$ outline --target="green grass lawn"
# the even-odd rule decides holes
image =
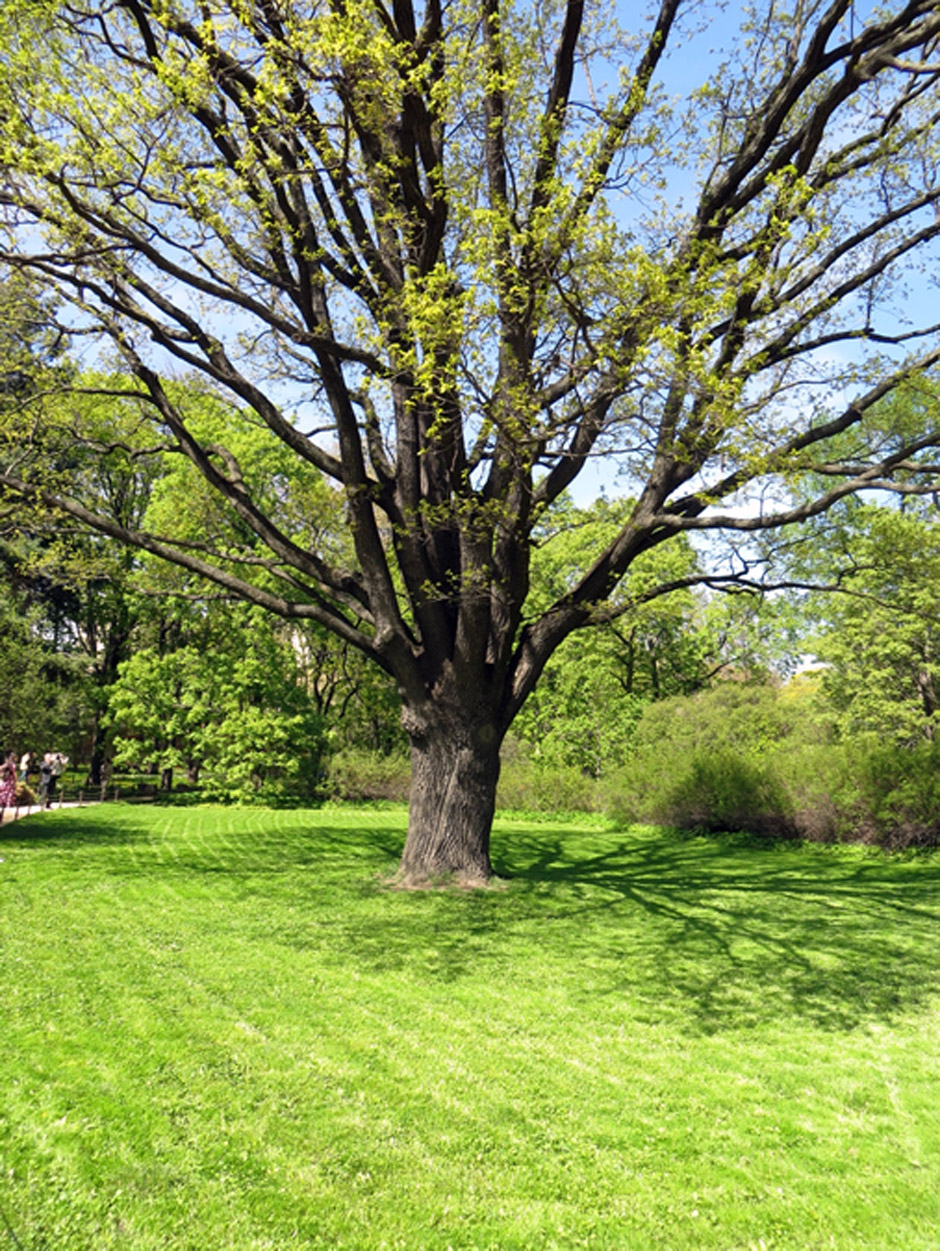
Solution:
[[[686,839],[649,829],[614,832],[586,824],[498,821],[494,852],[507,887],[479,893],[401,893],[382,888],[403,843],[404,810],[272,811],[114,806],[55,812],[4,828],[0,837],[0,1247],[23,1248],[539,1248],[938,1248],[940,1231],[940,856],[893,858],[861,849],[754,844],[737,838]]]

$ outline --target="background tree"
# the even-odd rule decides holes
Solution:
[[[49,574],[49,555],[56,523],[51,511],[31,500],[5,498],[0,504],[0,660],[6,678],[0,700],[0,740],[6,749],[44,751],[53,748],[75,753],[87,747],[86,732],[94,700],[74,623],[75,596]],[[4,272],[0,278],[0,409],[5,429],[17,430],[26,441],[31,438],[28,403],[47,388],[63,382],[71,368],[65,354],[67,340],[41,287],[24,274]]]
[[[74,756],[87,748],[87,729],[92,716],[93,696],[82,657],[61,633],[56,637],[42,603],[31,602],[23,592],[8,585],[0,587],[0,665],[6,677],[0,699],[0,742],[4,750],[33,751],[40,755],[47,750],[62,750]]]
[[[604,623],[566,639],[548,663],[539,684],[515,723],[514,732],[530,744],[538,759],[548,764],[574,765],[594,776],[620,766],[631,753],[634,732],[648,702],[691,694],[725,676],[756,678],[785,671],[789,659],[781,645],[786,633],[776,607],[770,624],[765,601],[753,594],[707,596],[700,584],[705,578],[702,559],[685,535],[666,546],[655,548],[637,560],[603,609]],[[631,500],[599,500],[587,508],[578,508],[563,498],[553,507],[535,533],[528,612],[542,611],[580,582],[600,549],[616,537],[635,505]],[[672,584],[678,589],[663,597],[662,586]]]
[[[292,624],[291,641],[301,663],[310,700],[327,727],[329,751],[352,749],[380,755],[399,754],[407,750],[407,740],[401,728],[401,704],[396,687],[387,674],[367,661],[360,652],[316,623],[304,622]]]
[[[117,765],[159,770],[168,790],[175,771],[183,770],[190,783],[198,782],[205,797],[238,800],[313,792],[319,781],[325,726],[308,696],[304,672],[287,631],[272,631],[268,620],[259,620],[260,611],[240,604],[224,610],[218,604],[186,644],[162,652],[154,647],[140,647],[121,667],[120,675],[109,691],[109,710],[115,732],[115,758]]]
[[[54,506],[35,497],[6,501],[6,557],[12,576],[29,603],[38,605],[54,650],[69,651],[85,680],[88,718],[69,726],[69,738],[83,743],[82,756],[89,762],[89,782],[99,785],[108,750],[102,720],[109,686],[116,680],[120,663],[128,657],[137,622],[146,602],[134,585],[134,575],[141,562],[133,548],[113,543]],[[158,477],[163,471],[152,431],[142,422],[139,404],[120,395],[120,381],[89,373],[81,378],[81,391],[62,398],[54,420],[36,421],[37,411],[21,396],[16,415],[28,430],[22,443],[36,447],[33,455],[47,488],[65,482],[88,503],[129,527],[140,525]],[[61,365],[44,378],[46,393],[61,396]],[[67,385],[78,386],[78,375],[70,370]]]
[[[56,321],[55,310],[42,284],[23,272],[2,270],[0,274],[0,406],[8,413],[15,412],[23,400],[60,379],[69,366],[65,355],[68,345],[67,336]]]
[[[833,513],[825,528],[818,528],[811,555],[800,562],[821,579],[838,580],[840,591],[813,598],[805,609],[816,630],[807,637],[806,648],[825,666],[821,674],[821,691],[834,710],[844,739],[866,734],[883,741],[909,745],[936,737],[940,712],[940,543],[933,506],[901,510],[867,504]]]
[[[621,614],[609,598],[637,558],[685,531],[756,531],[797,522],[864,488],[930,489],[936,424],[887,437],[868,420],[878,400],[940,358],[932,326],[899,320],[905,274],[930,261],[939,231],[937,11],[930,0],[891,4],[862,17],[850,2],[745,8],[726,56],[683,106],[669,105],[669,71],[703,18],[699,7],[662,0],[647,23],[623,31],[613,12],[482,0],[449,6],[361,0],[339,6],[283,0],[204,4],[122,0],[110,6],[8,0],[0,15],[0,195],[8,226],[5,262],[59,289],[75,309],[75,329],[112,342],[163,438],[186,456],[232,517],[222,542],[194,546],[191,533],[137,529],[43,480],[41,459],[11,445],[2,481],[285,618],[315,620],[384,668],[398,684],[413,757],[411,820],[401,868],[407,880],[447,873],[485,880],[501,741],[555,651],[576,629]],[[579,580],[540,612],[527,611],[532,531],[593,455],[616,456],[635,504]],[[172,373],[200,370],[248,429],[264,428],[295,457],[274,509],[228,447],[200,436]],[[314,469],[342,489],[355,560],[323,546],[291,497]],[[811,497],[791,495],[790,486],[810,472],[826,484]],[[829,440],[849,432],[853,456],[832,456]]]

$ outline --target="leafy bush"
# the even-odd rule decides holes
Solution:
[[[737,828],[789,834],[793,803],[775,754],[781,744],[791,742],[797,726],[807,721],[792,700],[782,700],[774,687],[738,682],[726,682],[688,698],[679,697],[652,704],[645,711],[634,736],[635,754],[605,785],[605,806],[611,815],[620,821],[664,823],[685,828]]]
[[[331,797],[356,802],[383,800],[407,802],[410,790],[410,759],[405,753],[388,754],[351,748],[336,752],[328,760],[326,766],[326,788]]]
[[[828,741],[819,720],[795,718],[786,733],[775,740],[765,733],[751,744],[738,724],[736,748],[723,741],[729,730],[703,718],[701,739],[688,731],[696,715],[687,710],[675,734],[657,733],[606,785],[605,806],[610,815],[623,823],[652,822],[688,829],[731,829],[820,841],[864,841],[890,848],[940,845],[940,744],[923,742],[912,749],[868,739],[847,745]],[[760,718],[764,731],[778,723],[773,716]],[[743,702],[732,699],[731,706],[740,711]]]
[[[742,752],[760,754],[789,739],[815,715],[815,708],[808,700],[801,704],[781,697],[777,687],[737,681],[727,681],[689,697],[675,697],[650,704],[645,709],[632,739],[638,752],[648,749],[686,756],[697,750]]]
[[[699,750],[692,754],[686,777],[673,790],[671,798],[672,822],[708,828],[740,828],[744,824],[759,828],[769,823],[785,822],[790,814],[790,799],[773,764],[766,759],[725,748],[717,751]]]
[[[724,750],[697,749],[684,756],[645,751],[618,773],[607,788],[606,805],[609,815],[622,822],[664,824],[687,829],[718,830],[736,829],[785,835],[793,834],[793,801],[775,762],[754,754]]]
[[[509,751],[503,761],[497,793],[497,807],[520,812],[589,812],[597,810],[599,803],[598,784],[580,768],[549,763]]]
[[[15,794],[15,803],[20,806],[30,806],[35,805],[38,801],[38,797],[32,788],[24,782],[19,781],[16,785]]]
[[[848,754],[850,768],[842,796],[842,809],[850,819],[853,837],[891,848],[940,845],[940,743],[924,741],[910,748],[870,740],[853,745]]]

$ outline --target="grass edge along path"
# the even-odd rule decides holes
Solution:
[[[501,891],[412,893],[383,890],[404,839],[405,810],[158,809],[119,805],[45,814],[0,832],[0,1090],[0,1244],[28,1248],[476,1248],[935,1248],[940,1240],[940,1109],[938,1105],[940,856],[892,857],[858,848],[757,844],[737,837],[688,839],[653,829],[610,830],[585,822],[499,820],[494,841]]]

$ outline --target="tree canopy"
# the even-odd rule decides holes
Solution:
[[[109,343],[165,454],[185,457],[232,521],[196,537],[178,516],[156,531],[129,524],[44,474],[40,430],[63,410],[43,396],[34,423],[10,422],[2,482],[286,618],[318,621],[396,678],[413,749],[412,817],[402,871],[414,880],[445,872],[485,879],[500,743],[556,648],[577,628],[620,615],[705,577],[715,584],[747,573],[747,551],[731,566],[631,588],[633,562],[667,540],[696,530],[748,535],[810,518],[859,490],[930,491],[939,434],[931,403],[915,429],[872,420],[885,396],[920,379],[940,361],[937,328],[910,293],[935,255],[940,226],[937,141],[940,14],[929,0],[859,10],[850,2],[742,6],[724,52],[708,66],[707,10],[683,0],[664,0],[627,26],[616,7],[555,2],[364,0],[117,0],[111,5],[8,0],[0,13],[0,199],[5,225],[1,263],[58,291],[73,343]],[[634,503],[577,579],[546,605],[528,595],[532,533],[590,460],[601,455],[618,465]],[[225,402],[232,426],[260,431],[292,455],[291,472],[263,487],[243,471],[233,440],[200,430],[175,379],[195,373]],[[351,547],[325,546],[300,501],[314,470],[342,494]],[[702,51],[705,80],[679,96],[677,70]]]
[[[853,500],[852,506],[832,512],[817,530],[811,549],[797,562],[804,576],[839,587],[836,592],[809,597],[806,612],[811,630],[806,646],[822,664],[820,678],[822,689],[836,713],[841,734],[846,740],[865,735],[879,741],[906,745],[935,740],[940,706],[940,658],[937,654],[937,582],[940,566],[935,506],[920,505],[901,510]]]

